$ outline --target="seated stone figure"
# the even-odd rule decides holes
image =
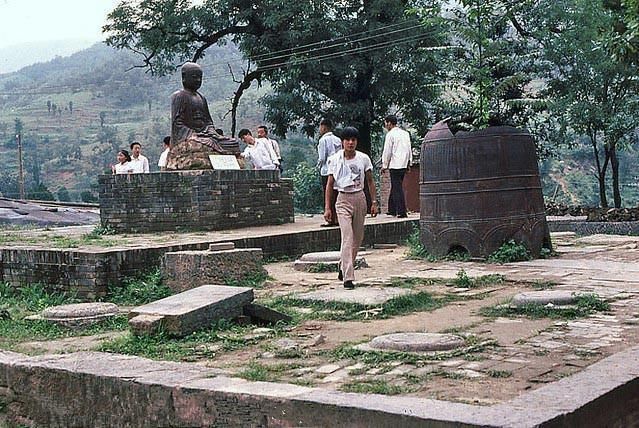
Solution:
[[[202,69],[198,64],[188,62],[184,64],[181,69],[183,88],[172,94],[171,99],[171,116],[172,120],[171,141],[171,148],[167,158],[167,169],[171,170],[212,169],[208,156],[212,154],[226,154],[239,155],[240,151],[237,140],[223,136],[217,133],[210,115],[206,98],[198,92],[202,82]]]

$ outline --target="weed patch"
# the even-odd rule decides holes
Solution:
[[[266,280],[269,279],[268,273],[265,271],[256,271],[258,272],[253,272],[246,275],[241,279],[231,278],[224,279],[225,285],[229,286],[244,287],[257,288],[261,288]]]
[[[490,255],[488,256],[487,261],[491,263],[499,263],[499,264],[530,260],[531,256],[526,246],[521,243],[518,243],[511,239]]]
[[[392,384],[384,380],[364,380],[362,381],[357,381],[344,384],[339,387],[339,390],[345,392],[364,393],[390,395],[396,395],[404,393],[411,392],[410,388],[403,386]]]
[[[135,306],[144,304],[167,297],[173,293],[167,286],[162,284],[161,273],[158,268],[148,273],[132,278],[127,278],[123,280],[123,285],[111,290],[106,300],[121,305]]]
[[[534,319],[544,318],[559,319],[573,319],[585,317],[593,313],[608,311],[610,308],[609,304],[594,294],[585,294],[577,297],[575,304],[568,306],[551,306],[539,304],[530,304],[519,307],[507,305],[500,305],[482,308],[480,312],[483,316],[490,317],[526,317]]]

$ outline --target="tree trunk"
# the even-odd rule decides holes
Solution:
[[[610,160],[612,171],[613,196],[615,208],[621,208],[621,199],[619,177],[619,161],[616,154],[616,145],[611,145],[610,152]]]

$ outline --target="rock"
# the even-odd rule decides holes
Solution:
[[[543,305],[551,307],[557,305],[567,305],[575,303],[578,296],[575,292],[558,290],[545,290],[541,291],[536,291],[520,293],[514,296],[511,303],[518,308],[530,304],[534,304]]]
[[[119,310],[118,306],[112,303],[96,302],[91,303],[84,303],[61,305],[47,308],[39,315],[26,317],[27,320],[45,320],[58,325],[74,328],[84,327],[104,320],[119,314]]]

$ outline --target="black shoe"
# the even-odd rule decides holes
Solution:
[[[343,279],[343,273],[341,269],[339,269],[338,274],[338,280],[342,281]]]
[[[401,214],[397,215],[397,218],[407,218],[407,214],[405,213],[403,214]]]
[[[345,289],[354,289],[355,287],[355,285],[352,280],[351,282],[350,280],[348,281],[344,281],[343,285]]]

